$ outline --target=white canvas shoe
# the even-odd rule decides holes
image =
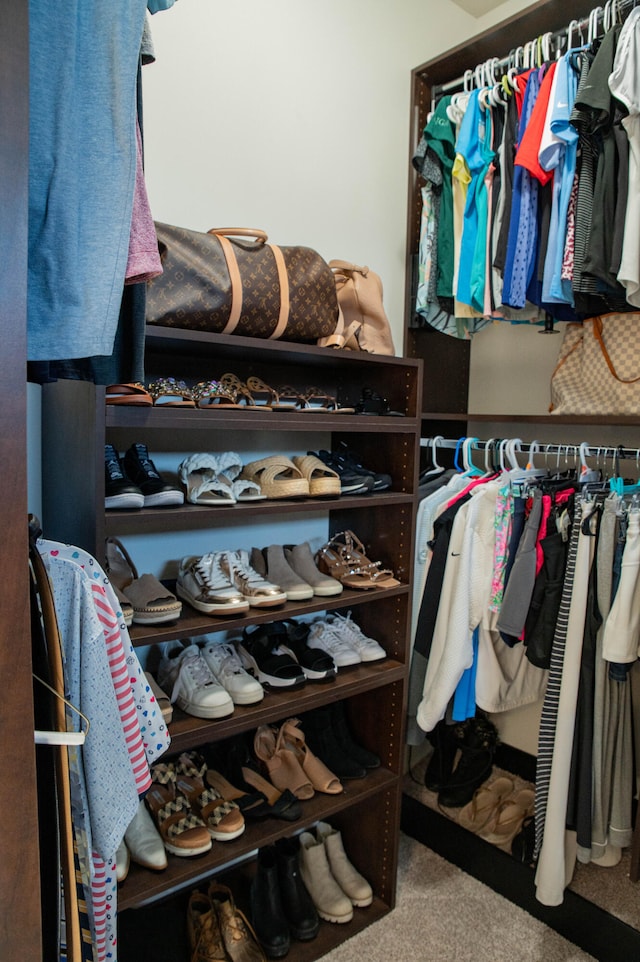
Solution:
[[[211,719],[226,717],[232,713],[234,707],[232,698],[213,675],[198,646],[194,644],[183,646],[180,641],[167,643],[158,670],[158,682],[170,695],[172,703],[176,703],[183,711],[196,717]]]
[[[206,643],[202,650],[203,656],[213,674],[229,694],[235,704],[245,705],[257,703],[264,698],[264,690],[261,684],[246,671],[238,653],[231,643],[214,641]]]
[[[136,814],[125,832],[124,839],[132,861],[146,868],[156,871],[161,871],[167,868],[166,851],[161,837],[143,801],[141,801]]]

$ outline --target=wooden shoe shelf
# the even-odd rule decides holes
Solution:
[[[331,610],[351,611],[355,621],[386,648],[386,660],[340,671],[334,681],[285,693],[268,692],[260,704],[237,708],[229,718],[212,722],[174,711],[171,753],[218,741],[344,699],[354,738],[381,757],[383,765],[359,781],[346,781],[341,795],[317,794],[303,803],[301,820],[249,822],[243,835],[229,843],[214,842],[211,852],[196,859],[169,857],[169,868],[159,875],[133,865],[118,894],[121,932],[118,949],[122,962],[136,957],[132,932],[140,915],[125,910],[146,906],[142,912],[173,911],[193,886],[238,867],[250,873],[256,849],[326,819],[341,830],[350,858],[375,889],[371,907],[355,910],[353,922],[338,926],[323,923],[319,937],[310,943],[292,942],[291,960],[316,959],[393,908],[395,900],[409,642],[422,379],[422,361],[334,351],[310,346],[151,328],[146,335],[146,380],[169,375],[193,383],[232,372],[244,381],[253,374],[272,386],[292,385],[336,397],[341,405],[354,407],[365,387],[379,393],[401,417],[307,412],[265,412],[259,408],[225,411],[105,405],[105,389],[85,382],[65,381],[45,385],[43,392],[43,528],[47,537],[78,544],[102,560],[105,537],[160,536],[167,531],[188,555],[190,532],[229,529],[230,547],[234,547],[234,525],[270,522],[282,525],[308,515],[325,527],[327,538],[345,529],[354,530],[372,559],[393,570],[400,585],[371,591],[345,590],[341,595],[269,609],[252,609],[246,617],[234,619],[210,618],[185,605],[176,624],[131,627],[132,644],[142,649],[176,638],[194,638],[265,622]],[[372,469],[393,475],[392,489],[377,494],[246,503],[222,507],[189,506],[131,511],[104,511],[104,443],[113,443],[122,452],[133,442],[143,440],[157,464],[156,452],[226,450],[242,451],[262,432],[274,432],[274,445],[285,433],[306,453],[308,435],[322,436],[325,449],[344,441]],[[179,958],[158,927],[158,945],[148,946],[157,962]]]

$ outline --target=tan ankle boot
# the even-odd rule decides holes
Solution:
[[[353,907],[351,901],[345,894],[332,874],[329,865],[324,845],[307,831],[300,834],[300,874],[320,917],[329,922],[340,923],[349,922],[353,917]]]
[[[343,891],[355,907],[367,907],[373,902],[372,888],[365,878],[358,872],[348,859],[344,849],[341,834],[338,830],[334,829],[327,823],[319,822],[316,829],[318,841],[324,844],[328,861],[332,874]]]

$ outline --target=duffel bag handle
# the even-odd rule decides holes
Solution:
[[[212,228],[206,233],[231,237],[235,236],[240,237],[254,237],[257,246],[266,244],[268,237],[265,231],[259,229],[241,228]]]

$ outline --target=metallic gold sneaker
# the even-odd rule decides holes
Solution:
[[[244,600],[252,607],[272,607],[286,603],[287,595],[280,587],[266,580],[250,566],[248,552],[242,549],[237,551],[220,552],[220,567],[228,579],[240,593]]]
[[[208,553],[202,556],[187,556],[182,559],[179,566],[176,588],[176,594],[197,610],[207,614],[225,616],[246,613],[249,609],[249,603],[221,567],[219,554]]]

